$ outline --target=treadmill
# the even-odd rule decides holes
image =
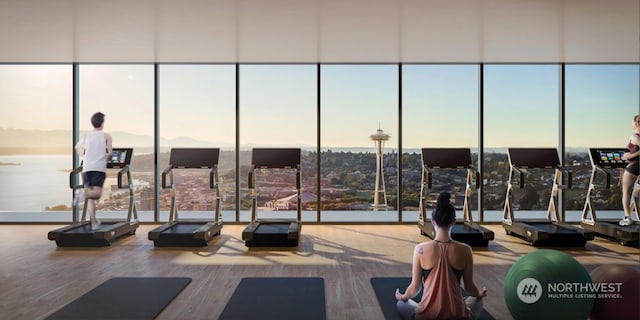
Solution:
[[[502,225],[507,234],[522,238],[532,245],[539,246],[583,247],[587,241],[594,239],[594,232],[561,222],[560,215],[558,211],[558,190],[572,187],[571,173],[561,166],[556,148],[508,148],[508,154],[510,166],[509,180],[507,186]],[[554,169],[554,173],[546,219],[522,219],[518,220],[514,219],[513,200],[513,184],[516,174],[519,175],[519,188],[524,188],[527,169]],[[563,172],[567,178],[567,184],[563,186],[562,181]]]
[[[640,223],[638,221],[638,197],[640,194],[640,185],[635,182],[632,194],[630,206],[632,213],[635,213],[635,219],[629,226],[619,226],[619,219],[607,219],[597,218],[595,201],[596,193],[596,177],[598,172],[604,174],[606,178],[606,183],[605,188],[609,189],[611,185],[611,171],[623,169],[629,163],[621,158],[626,150],[618,148],[589,148],[589,155],[593,169],[586,198],[581,220],[581,227],[587,230],[593,231],[598,236],[616,241],[623,245],[632,245],[637,246],[639,242]]]
[[[127,217],[123,220],[104,219],[100,219],[102,222],[98,230],[91,230],[91,222],[87,220],[87,206],[89,199],[85,199],[81,218],[79,222],[48,232],[48,240],[55,240],[58,247],[95,247],[108,246],[115,240],[126,235],[134,235],[139,225],[135,196],[130,173],[130,165],[132,157],[133,149],[129,148],[114,148],[113,153],[107,164],[107,169],[119,169],[117,177],[117,185],[119,189],[129,189],[129,200]],[[74,190],[84,186],[76,184],[76,176],[82,173],[82,166],[79,166],[70,173],[70,188]],[[123,181],[124,176],[126,176],[126,185]]]
[[[473,190],[472,181],[475,177],[475,189],[478,189],[480,185],[480,173],[472,166],[471,152],[469,148],[422,148],[422,160],[423,166],[419,208],[420,212],[419,221],[419,227],[422,234],[434,239],[436,235],[434,227],[427,214],[426,206],[428,190],[432,189],[432,169],[467,169],[467,174],[464,203],[463,208],[463,220],[456,221],[451,230],[451,238],[475,247],[487,247],[490,240],[494,240],[494,233],[490,230],[481,226],[473,221],[471,210],[470,198]]]
[[[247,247],[297,247],[299,242],[301,227],[301,148],[253,148],[252,153],[251,167],[248,176],[248,183],[252,198],[251,219],[250,224],[242,231],[242,237]],[[297,203],[297,219],[257,219],[257,210],[256,171],[263,171],[269,169],[292,169],[296,175]]]
[[[171,202],[170,213],[168,222],[148,232],[148,239],[153,240],[156,247],[198,247],[207,246],[210,240],[220,234],[222,226],[222,217],[220,209],[220,191],[218,181],[218,174],[219,148],[171,148],[169,166],[162,172],[162,189],[171,188]],[[209,188],[214,190],[216,199],[215,212],[212,219],[179,219],[176,201],[176,187],[174,181],[173,174],[176,169],[209,169]]]

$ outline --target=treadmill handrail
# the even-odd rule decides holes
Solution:
[[[130,167],[131,166],[127,165],[120,170],[119,171],[117,177],[117,185],[119,189],[122,189],[129,188],[131,184],[130,177]],[[125,173],[127,177],[127,185],[123,184],[122,179],[123,181],[122,177]]]
[[[600,172],[604,174],[605,174],[606,180],[605,189],[610,189],[611,187],[611,172],[599,166],[595,165],[593,168],[596,172]],[[595,183],[595,178],[593,182]],[[621,180],[620,178],[619,181]]]
[[[470,202],[470,198],[472,194],[472,179],[476,178],[475,179],[475,189],[480,189],[480,174],[479,170],[476,170],[471,164],[467,169],[467,176],[465,190],[465,195],[463,207],[463,216],[464,220],[468,223],[473,223],[472,209]]]
[[[427,179],[427,187],[428,189],[432,189],[432,177],[433,175],[431,171],[430,167],[429,167],[425,165],[424,167],[426,179]]]
[[[161,176],[161,187],[164,189],[168,188],[172,188],[174,185],[173,180],[172,169],[173,171],[173,166],[170,165],[164,169]],[[169,174],[171,174],[170,179],[171,184],[169,185],[167,185],[166,180],[167,182],[166,176]]]
[[[138,220],[137,209],[135,198],[135,194],[131,178],[131,174],[130,165],[126,165],[121,169],[119,171],[117,177],[117,184],[119,189],[129,189],[129,201],[128,212],[126,221],[129,225],[132,219],[136,221]],[[122,175],[126,175],[127,179],[127,184],[123,183]]]
[[[517,166],[512,164],[511,166],[511,170],[514,171],[516,171],[519,175],[519,188],[522,189],[524,188],[525,184],[525,175],[528,173],[527,168],[521,168]]]
[[[256,166],[251,166],[251,167],[248,173],[248,188],[251,189],[255,189],[254,173],[255,167]]]
[[[475,189],[480,189],[481,183],[480,184],[481,178],[481,174],[479,170],[478,170],[473,166],[469,166],[468,169],[469,170],[475,175]]]
[[[78,167],[71,171],[69,176],[70,178],[69,183],[70,189],[75,189],[79,187],[80,186],[76,185],[76,178],[75,180],[76,175],[81,174],[82,172],[83,167],[81,166]]]
[[[559,179],[558,184],[558,188],[565,189],[571,189],[572,187],[572,172],[560,165],[557,165],[555,169],[560,171],[563,177],[566,173],[567,180],[567,184],[563,184],[561,180],[562,179]]]
[[[593,226],[597,221],[595,204],[594,197],[596,188],[595,188],[597,177],[598,172],[605,174],[606,180],[605,188],[610,190],[611,175],[610,171],[594,163],[593,159],[590,154],[592,165],[592,172],[587,192],[585,199],[585,203],[582,212],[581,223]]]
[[[210,171],[209,174],[209,187],[210,189],[214,189],[218,186],[217,173],[217,165],[214,165]]]

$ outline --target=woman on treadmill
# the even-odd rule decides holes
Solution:
[[[630,162],[629,163],[624,170],[622,177],[622,201],[624,212],[624,218],[619,223],[622,227],[631,224],[631,218],[630,205],[632,188],[639,175],[640,138],[640,115],[635,115],[632,122],[634,133],[630,138],[627,147],[629,151],[624,153],[623,158]]]
[[[436,230],[436,235],[433,241],[418,244],[414,250],[412,268],[412,280],[403,294],[396,288],[397,308],[403,319],[476,319],[479,315],[483,308],[483,298],[487,293],[486,287],[479,291],[473,281],[473,257],[471,247],[466,244],[452,240],[450,233],[452,227],[456,219],[455,209],[450,200],[450,193],[442,192],[438,197],[436,207],[432,213],[432,221]],[[460,286],[461,277],[464,281],[464,287],[470,295],[464,299]],[[410,299],[422,290],[422,300],[418,303]]]

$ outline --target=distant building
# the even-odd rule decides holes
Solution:
[[[147,188],[142,191],[139,196],[138,200],[139,206],[138,204],[138,209],[142,211],[147,211],[154,210],[155,204],[155,193],[152,188]]]
[[[297,205],[297,193],[283,198],[269,201],[264,206],[273,210],[292,210],[296,209]],[[306,203],[313,202],[317,202],[317,195],[307,192],[301,192],[301,204],[303,205]]]

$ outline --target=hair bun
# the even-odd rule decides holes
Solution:
[[[437,206],[450,205],[451,203],[451,196],[449,192],[444,192],[440,193],[437,199]]]

